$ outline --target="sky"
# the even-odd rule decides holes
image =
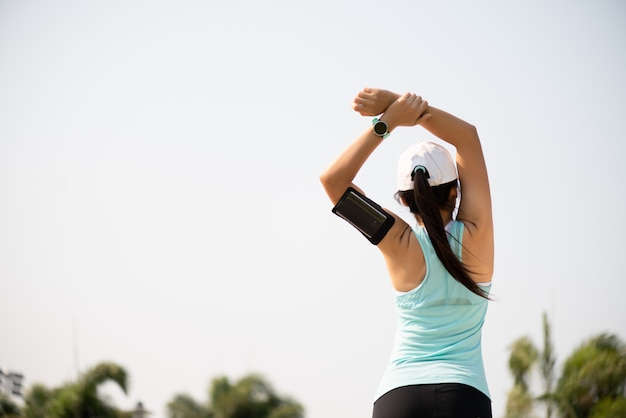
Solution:
[[[374,393],[390,353],[395,324],[393,295],[381,255],[360,234],[334,215],[318,180],[320,172],[371,123],[351,110],[352,97],[364,86],[411,92],[477,126],[488,166],[494,207],[496,258],[493,293],[483,332],[483,355],[496,418],[502,416],[512,381],[507,366],[510,343],[525,335],[542,345],[542,313],[548,313],[558,365],[585,339],[607,331],[626,341],[626,268],[623,262],[626,205],[622,157],[626,152],[623,123],[626,106],[626,5],[619,0],[575,1],[347,1],[82,1],[0,0],[0,366],[24,374],[26,387],[37,382],[54,388],[103,361],[114,361],[129,370],[129,393],[107,384],[102,393],[123,410],[141,401],[155,418],[166,418],[165,406],[176,394],[186,393],[205,403],[210,380],[223,374],[234,380],[252,372],[263,374],[280,394],[292,396],[305,406],[308,418],[370,416]],[[370,158],[354,182],[373,199],[406,217],[394,199],[396,156],[417,139],[433,140],[424,129],[418,127],[397,129]]]

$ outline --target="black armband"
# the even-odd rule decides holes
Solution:
[[[395,222],[395,218],[391,215],[383,210],[382,207],[353,188],[349,187],[332,210],[332,212],[345,220],[362,233],[372,244],[377,245],[385,236]]]

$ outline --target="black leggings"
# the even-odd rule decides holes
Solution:
[[[452,383],[443,384],[429,384],[405,386],[391,390],[382,396],[374,403],[373,418],[492,418],[491,400],[480,391],[468,385]]]

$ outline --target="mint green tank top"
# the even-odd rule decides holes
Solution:
[[[397,327],[391,358],[376,393],[376,399],[395,388],[409,385],[447,383],[459,383],[469,385],[490,396],[486,379],[481,349],[481,333],[487,309],[487,300],[471,292],[450,275],[438,258],[425,229],[418,226],[414,232],[422,248],[426,264],[426,274],[422,283],[411,291],[396,295]],[[464,226],[461,222],[453,221],[447,227],[451,247],[460,260],[462,253],[462,242]],[[488,292],[491,286],[484,286],[484,290]]]

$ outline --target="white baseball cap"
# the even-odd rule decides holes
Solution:
[[[415,169],[420,166],[426,169],[429,176],[428,181],[431,186],[435,186],[447,183],[457,179],[457,173],[454,161],[447,149],[442,146],[432,142],[420,141],[404,151],[400,157],[398,162],[397,179],[398,191],[412,190],[414,186],[412,176]]]

